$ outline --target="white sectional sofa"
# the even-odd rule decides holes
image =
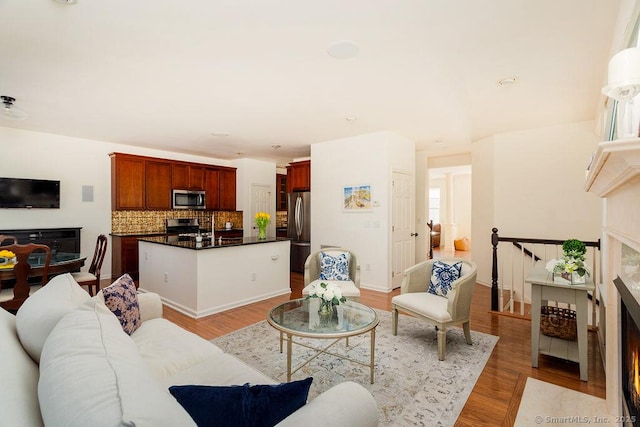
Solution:
[[[161,299],[155,294],[138,295],[142,324],[130,336],[125,333],[115,315],[106,307],[100,294],[92,299],[68,274],[58,276],[28,299],[15,316],[0,309],[0,426],[150,426],[194,426],[194,421],[168,391],[169,386],[198,384],[211,385],[275,384],[271,379],[210,343],[162,318]],[[375,400],[365,388],[353,382],[345,382],[323,393],[280,422],[279,426],[324,426],[329,418],[333,426],[377,426],[378,412]]]

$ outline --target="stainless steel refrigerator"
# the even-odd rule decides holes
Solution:
[[[310,192],[294,192],[288,194],[288,219],[288,223],[287,236],[291,241],[290,270],[296,272],[303,272],[306,259],[310,253]]]

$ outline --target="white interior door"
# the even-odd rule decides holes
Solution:
[[[392,203],[392,289],[400,287],[404,270],[414,265],[415,255],[415,215],[414,208],[415,200],[413,176],[409,174],[398,172],[393,172]]]
[[[267,230],[267,235],[275,235],[273,229],[275,221],[272,210],[272,196],[273,192],[271,186],[268,185],[252,184],[251,189],[251,210],[250,214],[251,232],[251,236],[254,237],[258,235],[258,229],[254,220],[256,212],[266,212],[271,214],[271,220]]]

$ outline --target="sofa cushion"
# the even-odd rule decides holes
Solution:
[[[24,348],[34,361],[39,362],[44,343],[50,333],[62,317],[79,305],[91,299],[89,294],[76,283],[71,274],[67,273],[53,277],[48,284],[27,298],[16,314],[16,324],[18,336]]]
[[[31,426],[38,427],[43,425],[37,396],[38,372],[38,366],[23,348],[17,336],[15,316],[0,308],[0,337],[2,372],[1,376],[2,390],[2,396],[0,400],[0,426]]]
[[[224,427],[228,426],[241,427],[271,427],[281,421],[301,407],[305,405],[312,380],[312,377],[303,380],[273,385],[212,386],[194,385],[169,387],[170,392],[187,411],[200,427]]]
[[[186,385],[193,384],[216,385],[235,385],[247,383],[256,384],[275,384],[276,381],[250,366],[245,363],[236,357],[226,353],[219,353],[202,360],[202,361],[187,368],[176,372],[172,375],[159,379],[167,388],[173,385]]]
[[[221,349],[200,337],[183,329],[167,320],[162,318],[145,321],[131,336],[138,349],[138,353],[157,378],[162,379],[169,377],[183,371],[193,365],[197,364],[213,355],[222,354]]]
[[[325,280],[329,280],[346,281],[350,280],[349,271],[350,253],[343,251],[321,251],[319,255],[320,259],[320,279]]]
[[[453,264],[448,264],[437,260],[433,262],[432,271],[429,285],[428,292],[437,295],[445,297],[452,288],[452,283],[461,277],[462,262],[456,262]]]
[[[141,320],[136,288],[132,278],[125,273],[110,285],[102,289],[102,294],[104,298],[105,305],[113,312],[118,319],[124,331],[129,335],[137,329],[141,325]]]
[[[41,357],[38,393],[42,417],[46,425],[71,427],[76,426],[195,426],[194,422],[164,387],[157,383],[141,358],[133,341],[122,329],[117,319],[105,306],[95,300],[69,313],[60,320],[45,342]]]

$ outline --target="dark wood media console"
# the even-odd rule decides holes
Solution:
[[[20,244],[34,243],[47,245],[51,248],[52,254],[59,252],[72,253],[81,253],[80,238],[80,233],[81,227],[73,228],[50,228],[26,229],[0,230],[0,234],[15,236]],[[5,244],[11,243],[8,240]]]

